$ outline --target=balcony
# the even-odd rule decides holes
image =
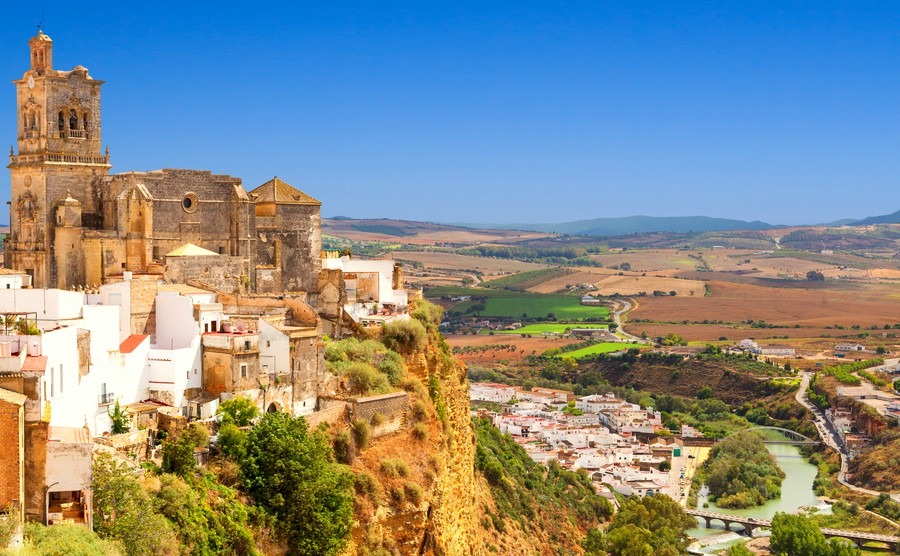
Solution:
[[[115,402],[115,394],[110,392],[111,393],[106,393],[98,395],[98,405],[102,406],[105,405],[110,405]]]
[[[85,130],[69,129],[71,130],[62,130],[57,133],[57,137],[63,139],[85,139],[89,138],[89,133]]]

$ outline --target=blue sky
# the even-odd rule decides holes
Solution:
[[[47,3],[42,7],[5,6],[0,32],[0,68],[8,83],[0,89],[0,129],[8,144],[15,142],[15,98],[12,84],[28,67],[27,41],[44,13],[45,30],[53,39],[56,69],[85,65],[96,79],[103,79],[103,132],[117,172],[173,167],[208,169],[241,177],[248,190],[276,175],[323,201],[323,214],[461,222],[551,222],[639,214],[666,216],[698,214],[782,223],[808,223],[894,212],[900,202],[900,2],[470,2],[298,2],[291,6],[261,3],[93,4]],[[0,196],[8,198],[8,177],[0,181]]]

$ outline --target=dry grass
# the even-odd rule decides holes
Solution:
[[[493,336],[487,335],[446,335],[447,342],[453,347],[500,345],[513,345],[515,350],[503,349],[494,349],[475,353],[454,355],[468,365],[514,365],[522,361],[528,355],[539,354],[548,349],[578,342],[577,340],[537,337],[525,338],[511,334],[497,334]]]
[[[518,272],[547,268],[548,265],[539,264],[507,259],[499,259],[439,252],[396,251],[392,254],[394,259],[402,261],[411,261],[420,262],[427,269],[446,270],[460,272],[478,272],[488,275],[506,275]]]
[[[643,298],[639,300],[639,307],[632,313],[632,318],[671,322],[712,320],[734,322],[751,319],[755,321],[763,320],[778,325],[822,327],[838,324],[845,326],[859,325],[864,326],[900,322],[900,298],[890,298],[891,287],[871,287],[851,289],[828,288],[810,289],[762,286],[714,281],[710,285],[712,295],[708,297],[677,297]]]
[[[612,295],[616,293],[623,295],[637,295],[642,293],[651,294],[655,291],[661,291],[668,292],[676,290],[678,297],[685,296],[690,297],[703,296],[705,292],[703,281],[652,276],[626,275],[614,275],[603,279],[595,284],[600,294],[605,295]]]

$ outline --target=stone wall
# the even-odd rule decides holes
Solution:
[[[375,415],[381,415],[384,419],[383,423],[373,427],[371,433],[373,437],[379,437],[397,431],[406,426],[409,406],[408,394],[404,392],[396,392],[387,394],[362,398],[350,398],[350,421],[361,420],[371,424]]]
[[[316,292],[318,287],[318,279],[321,266],[321,229],[320,206],[316,205],[279,204],[274,205],[274,215],[266,215],[273,211],[260,211],[256,223],[256,236],[257,264],[280,270],[280,283],[272,291],[295,291]]]
[[[234,293],[248,290],[250,283],[250,271],[248,260],[242,257],[222,255],[211,255],[207,256],[173,257],[165,257],[165,279],[167,283],[184,284],[191,280],[198,280],[219,291]]]
[[[0,400],[0,454],[0,508],[4,508],[14,501],[22,502],[24,495],[24,411],[23,405]]]

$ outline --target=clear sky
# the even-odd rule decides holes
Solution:
[[[245,2],[12,3],[5,5],[0,30],[0,68],[8,84],[0,88],[0,131],[10,145],[16,140],[14,87],[10,83],[28,69],[28,42],[43,14],[46,33],[54,39],[54,65],[58,70],[86,65],[94,78],[106,81],[103,91],[103,132],[116,172],[172,167],[208,169],[241,177],[248,191],[275,175],[323,201],[323,214],[459,222],[551,222],[639,214],[666,216],[698,214],[782,223],[810,223],[888,213],[900,209],[900,2],[677,2],[532,2],[519,0],[508,2],[297,2],[292,5]],[[0,196],[8,199],[9,177],[0,180]]]

